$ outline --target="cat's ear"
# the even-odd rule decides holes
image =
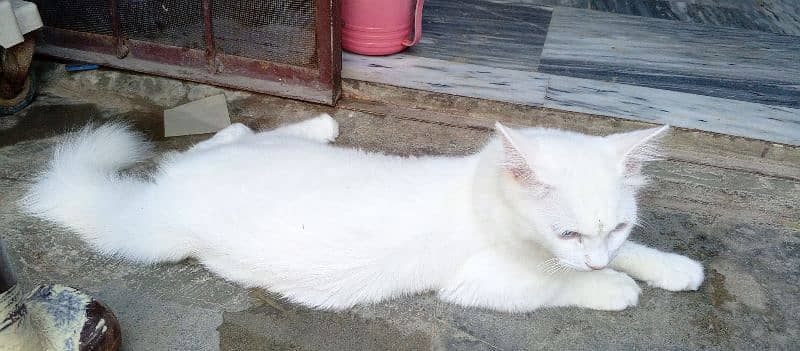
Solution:
[[[656,144],[661,137],[665,136],[669,126],[665,125],[661,127],[639,130],[631,132],[615,134],[605,137],[613,142],[616,150],[617,156],[620,161],[626,175],[631,175],[638,174],[645,162],[659,159],[659,155],[656,149]]]
[[[524,138],[512,129],[505,126],[498,122],[495,122],[495,129],[501,141],[503,149],[504,157],[502,164],[503,169],[509,173],[515,180],[524,185],[531,185],[536,183],[533,170],[530,166],[519,146],[519,144]]]

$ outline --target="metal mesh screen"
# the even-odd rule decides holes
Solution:
[[[218,50],[226,54],[305,67],[315,67],[317,62],[316,52],[315,21],[316,14],[313,0],[262,0],[244,1],[212,0],[213,32]]]
[[[123,38],[127,38],[180,47],[199,49],[203,48],[203,19],[202,4],[200,0],[151,0],[147,1],[139,0],[120,0],[118,6]]]
[[[44,24],[36,51],[47,55],[74,60],[85,61],[143,72],[324,103],[333,104],[339,96],[341,61],[338,0],[32,0],[38,5]]]
[[[112,35],[112,29],[110,15],[109,0],[31,0],[36,3],[43,21],[46,25],[61,29],[105,35]]]

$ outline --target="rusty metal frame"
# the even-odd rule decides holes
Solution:
[[[316,8],[316,54],[318,60],[316,69],[288,65],[225,54],[217,51],[213,36],[210,0],[202,0],[204,50],[198,50],[124,38],[121,32],[121,22],[117,9],[117,0],[109,0],[113,36],[66,30],[46,26],[43,30],[37,48],[37,52],[48,56],[94,63],[102,65],[216,85],[332,105],[338,100],[341,90],[341,47],[339,15],[339,0],[314,0]]]

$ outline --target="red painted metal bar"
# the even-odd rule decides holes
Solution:
[[[339,97],[341,90],[340,81],[341,83],[341,48],[339,4],[338,0],[315,0],[317,10],[316,29],[316,45],[318,61],[319,77],[320,84],[331,89],[331,99],[334,103]]]
[[[216,50],[213,33],[213,27],[210,0],[202,0],[203,24],[203,35],[205,43],[205,50],[208,68],[209,72],[213,73],[217,71],[216,56]]]
[[[115,40],[115,48],[116,54],[118,58],[124,58],[129,53],[128,49],[125,45],[121,27],[121,20],[119,14],[119,5],[118,0],[109,0],[109,13],[111,21],[112,30],[112,34]]]

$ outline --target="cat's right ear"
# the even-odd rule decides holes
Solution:
[[[509,173],[516,181],[523,185],[533,185],[537,183],[535,179],[534,173],[527,160],[524,154],[519,147],[519,141],[523,139],[516,131],[503,125],[499,122],[495,122],[495,129],[502,143],[504,158],[502,164],[503,169]]]
[[[665,125],[660,127],[615,134],[605,137],[614,142],[617,151],[617,155],[620,160],[625,173],[627,176],[639,174],[644,163],[648,161],[659,159],[657,147],[658,140],[664,136],[669,129],[669,125]]]

